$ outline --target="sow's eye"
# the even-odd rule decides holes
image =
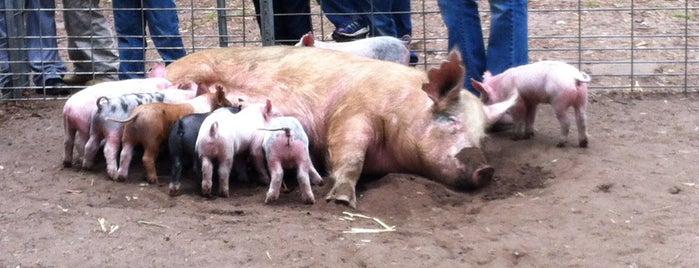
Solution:
[[[456,116],[449,114],[439,114],[436,118],[436,122],[441,125],[441,128],[443,128],[445,132],[450,133],[448,134],[453,134],[457,133],[461,131],[463,126],[462,121]]]

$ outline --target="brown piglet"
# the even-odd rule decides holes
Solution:
[[[157,176],[155,166],[155,160],[158,155],[161,144],[168,138],[172,125],[182,116],[193,113],[200,113],[209,112],[220,107],[229,107],[234,105],[225,97],[224,89],[219,86],[214,93],[206,92],[190,100],[180,103],[146,103],[135,108],[130,114],[129,118],[122,120],[108,118],[108,120],[125,123],[122,139],[122,148],[120,156],[120,164],[115,178],[113,175],[112,179],[119,181],[127,179],[129,167],[135,145],[141,145],[145,148],[142,160],[147,173],[147,181],[150,183],[157,183]],[[199,86],[200,90],[208,90],[206,86]]]

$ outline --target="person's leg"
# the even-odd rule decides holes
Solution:
[[[275,39],[277,44],[292,45],[298,42],[302,36],[312,30],[312,26],[310,14],[310,2],[307,0],[274,0],[273,5],[275,16],[274,21],[275,27]],[[298,14],[296,15],[287,15],[289,14]]]
[[[317,0],[321,8],[328,20],[337,28],[341,28],[351,23],[355,20],[355,13],[359,12],[359,10],[355,8],[355,1],[337,0]]]
[[[394,12],[393,17],[392,15],[396,28],[396,37],[401,38],[407,35],[412,37],[412,21],[410,12],[411,8],[410,0],[394,0],[392,10]],[[419,58],[416,52],[411,50],[410,53],[410,64],[417,64]]]
[[[63,0],[63,5],[65,9],[63,13],[66,32],[68,36],[68,55],[71,61],[73,61],[75,75],[68,76],[64,77],[67,83],[83,83],[96,77],[111,79],[116,79],[119,64],[118,57],[112,31],[105,17],[99,10],[99,0]]]
[[[480,20],[476,0],[438,0],[438,4],[444,21],[448,31],[448,48],[451,50],[455,48],[460,50],[467,71],[465,77],[464,86],[474,94],[479,95],[478,91],[471,86],[471,78],[481,81],[482,75],[485,71],[485,48]]]
[[[363,10],[365,10],[370,13],[367,16],[369,19],[371,27],[370,36],[390,36],[397,37],[396,29],[396,25],[393,19],[393,14],[390,13],[393,9],[393,1],[385,0],[369,0]]]
[[[66,71],[66,67],[59,55],[57,48],[55,17],[55,4],[53,0],[26,0],[27,10],[27,36],[31,36],[36,38],[29,38],[28,43],[29,48],[28,53],[31,67],[37,74],[32,78],[35,86],[44,87],[47,83],[50,86],[62,86],[57,84],[59,80],[62,85],[62,76]],[[56,79],[48,83],[46,81]]]
[[[491,19],[491,32],[489,38],[487,52],[487,69],[495,75],[504,71],[508,68],[528,63],[528,44],[527,21],[527,0],[491,0],[490,3],[492,16]]]
[[[179,21],[174,0],[144,0],[145,16],[150,34],[153,42],[163,60],[168,64],[186,55],[182,38],[179,31]]]
[[[12,86],[11,76],[8,74],[11,70],[10,69],[8,49],[9,48],[8,43],[7,25],[6,21],[5,2],[0,0],[0,87],[2,90],[0,96],[0,98],[8,97]]]
[[[393,2],[392,11],[396,13],[393,14],[393,18],[396,28],[396,37],[400,38],[406,35],[412,36],[412,23],[410,11],[411,11],[411,5],[410,0],[394,0]]]
[[[120,62],[119,67],[119,79],[140,78],[144,76],[145,68],[144,62],[145,58],[145,49],[146,45],[144,21],[141,4],[141,0],[119,0],[117,1],[112,1],[115,28],[117,35]]]

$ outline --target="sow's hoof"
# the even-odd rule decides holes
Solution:
[[[355,209],[356,209],[357,203],[356,199],[355,190],[350,183],[336,183],[326,197],[326,201],[334,201],[337,203],[347,205]]]

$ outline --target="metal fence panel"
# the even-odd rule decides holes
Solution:
[[[697,17],[699,1],[681,1],[633,0],[629,1],[591,0],[582,1],[530,0],[529,5],[529,36],[530,62],[547,59],[563,60],[577,66],[591,75],[593,79],[589,87],[592,92],[626,92],[641,89],[654,92],[696,92],[699,78],[699,56],[697,52],[699,41]],[[181,33],[187,53],[222,46],[259,46],[272,44],[271,26],[262,33],[258,26],[252,0],[208,0],[202,1],[176,1]],[[447,55],[447,32],[435,1],[411,0],[411,16],[413,25],[412,50],[417,52],[420,60],[416,68],[427,69],[440,63]],[[25,41],[29,36],[23,33],[22,17],[27,9],[10,7],[23,5],[24,0],[2,0],[6,4],[0,13],[7,18],[8,47],[0,47],[0,52],[9,53],[10,74],[13,78],[14,97],[22,99],[54,98],[50,96],[33,94],[34,89],[42,87],[30,83],[25,77],[28,72]],[[315,35],[327,42],[334,27],[327,19],[316,1],[311,1],[311,16]],[[62,14],[65,10],[59,0],[56,7],[58,49],[68,68],[68,73],[72,73],[72,62],[68,56],[67,40]],[[487,1],[478,1],[484,30],[484,36],[488,36],[490,14]],[[145,50],[149,66],[161,59],[149,38],[148,46]],[[263,28],[273,21],[266,14],[271,12],[270,0],[261,0],[263,13]],[[111,1],[102,1],[99,9],[113,25]]]

